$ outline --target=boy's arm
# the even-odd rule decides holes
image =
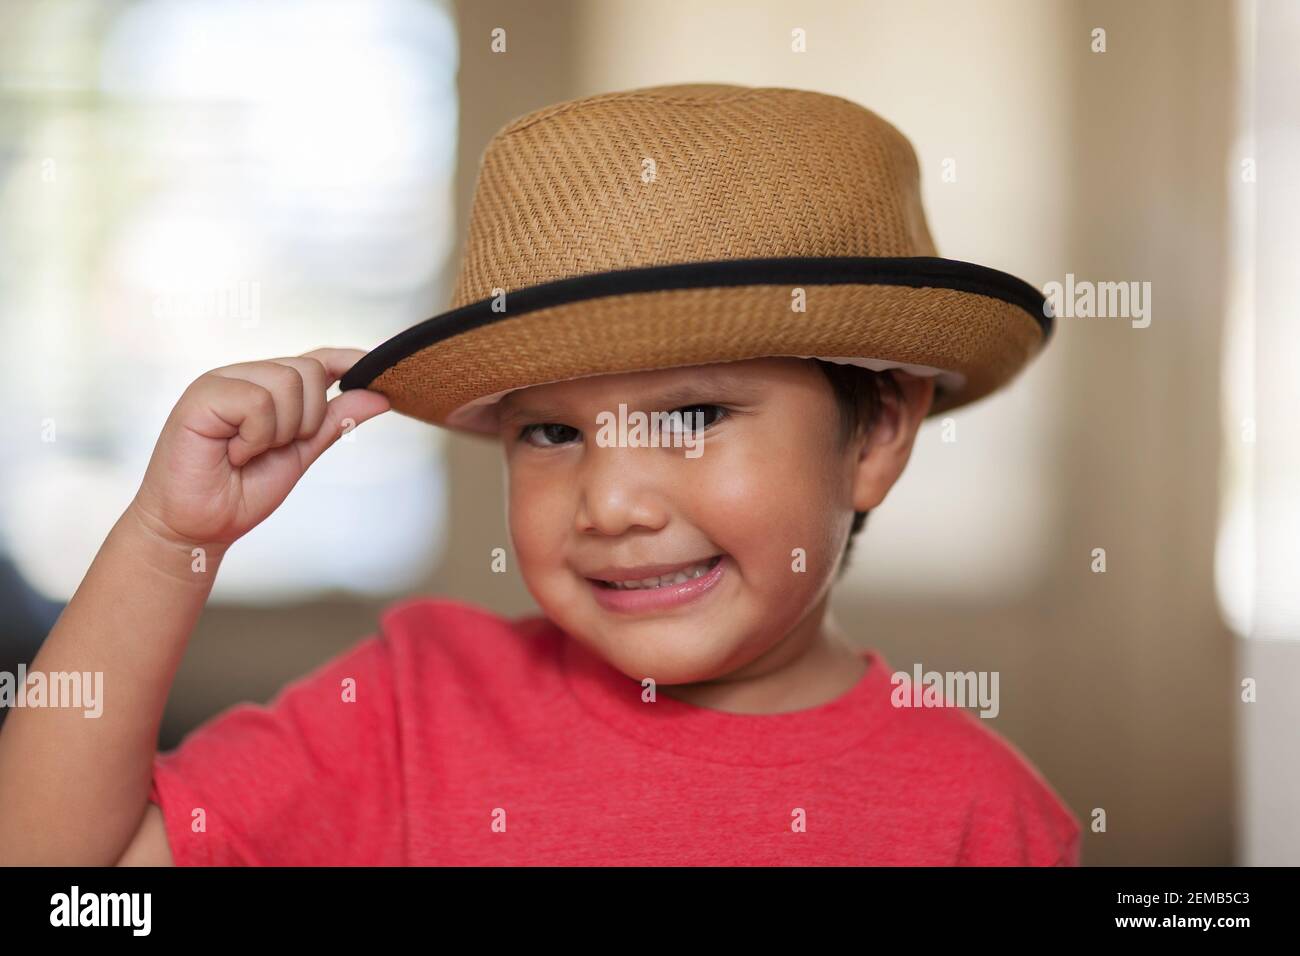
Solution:
[[[150,803],[146,808],[145,815],[140,826],[123,856],[117,862],[116,866],[174,866],[174,860],[167,837],[163,814],[158,805]]]
[[[82,582],[30,666],[34,675],[77,674],[104,698],[85,707],[14,707],[0,731],[0,864],[112,865],[122,859],[157,855],[156,817],[148,805],[158,730],[170,685],[227,547],[275,511],[308,467],[346,430],[388,409],[386,397],[357,389],[327,401],[326,390],[364,353],[347,349],[319,349],[302,356],[227,366],[204,374],[186,390],[164,426],[138,494],[110,532]],[[196,572],[198,546],[206,566]]]
[[[224,548],[208,547],[204,572],[194,572],[189,551],[156,537],[132,505],[116,522],[83,580],[28,670],[48,674],[63,672],[102,673],[102,700],[98,702],[99,716],[86,716],[85,708],[29,707],[11,709],[0,739],[0,865],[112,865],[128,847],[161,863],[157,839],[149,839],[149,814],[144,814],[159,726],[169,690],[191,632],[209,594]]]

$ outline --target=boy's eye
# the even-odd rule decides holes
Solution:
[[[520,430],[519,439],[537,447],[553,447],[564,444],[582,436],[578,429],[559,423],[538,423],[525,425]],[[726,416],[726,409],[716,404],[698,404],[679,408],[673,411],[681,417],[669,419],[667,429],[671,431],[694,432],[697,424],[697,414],[702,429],[707,429]]]
[[[563,444],[567,441],[572,439],[572,435],[578,434],[577,430],[567,425],[552,423],[524,425],[520,433],[520,439],[540,447],[550,447],[557,444]],[[546,440],[541,442],[529,440],[535,435],[542,435]]]
[[[725,409],[718,405],[712,404],[698,404],[680,408],[675,410],[681,417],[682,430],[688,432],[694,431],[700,410],[704,413],[698,419],[703,429],[710,427],[723,417],[725,417]],[[711,412],[719,413],[715,419],[710,417]],[[674,419],[674,424],[678,421]]]

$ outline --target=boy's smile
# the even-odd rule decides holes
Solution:
[[[901,470],[930,394],[929,382],[908,391],[918,399],[883,419],[867,444],[863,435],[841,446],[837,408],[828,382],[813,362],[796,358],[765,358],[737,362],[594,376],[513,391],[500,402],[498,424],[508,475],[508,521],[524,582],[547,617],[631,678],[649,677],[685,695],[693,685],[729,681],[731,708],[764,710],[776,697],[791,700],[792,688],[777,675],[816,666],[861,672],[851,648],[837,648],[823,626],[824,608],[855,511],[876,506]],[[686,429],[702,429],[702,455],[685,457],[680,445],[608,444],[594,440],[601,417],[620,408],[648,413],[682,411]]]
[[[608,568],[586,576],[592,582],[595,599],[604,609],[631,613],[676,607],[694,600],[708,592],[722,579],[724,555],[718,554],[704,560],[628,568]]]

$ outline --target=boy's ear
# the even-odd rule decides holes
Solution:
[[[917,433],[933,402],[935,381],[933,377],[916,376],[893,370],[893,375],[899,386],[902,402],[890,388],[881,388],[881,406],[875,427],[868,433],[859,436],[853,494],[855,511],[868,511],[878,506],[900,476],[908,462]]]

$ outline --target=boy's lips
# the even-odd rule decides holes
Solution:
[[[598,579],[588,579],[595,600],[604,610],[632,613],[662,610],[683,605],[702,596],[714,588],[722,578],[729,563],[725,555],[717,555],[703,562],[709,569],[699,576],[676,583],[666,584],[656,587],[643,587],[632,589],[616,588]],[[646,566],[651,568],[666,567],[661,575],[688,568],[692,564],[679,564],[675,566]],[[641,574],[642,569],[631,569]]]
[[[625,567],[608,566],[584,575],[590,580],[601,582],[618,582],[639,581],[671,574],[688,569],[696,565],[706,564],[721,556],[718,554],[712,554],[704,557],[670,564],[660,564]]]

